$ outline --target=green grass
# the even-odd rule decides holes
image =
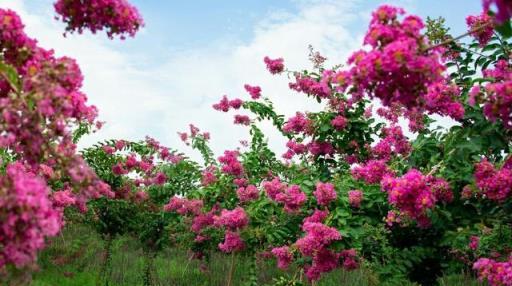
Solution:
[[[39,263],[41,270],[34,275],[32,286],[81,286],[96,285],[98,275],[103,259],[103,241],[86,227],[68,227],[61,236],[55,238],[47,249],[40,256]],[[229,270],[231,257],[216,253],[212,254],[206,266],[207,271],[201,271],[200,262],[196,260],[191,260],[186,250],[168,249],[158,254],[154,262],[156,285],[197,286],[225,286]],[[108,276],[108,286],[143,285],[144,261],[144,255],[136,241],[124,237],[114,240],[112,247],[112,269]],[[368,270],[360,269],[352,272],[347,272],[340,270],[324,275],[316,285],[321,286],[337,285],[358,286],[378,285],[374,276]],[[271,285],[273,280],[281,276],[288,276],[294,274],[281,271],[276,268],[274,262],[263,259],[257,262],[256,272],[259,285]],[[248,257],[236,256],[232,286],[244,285],[250,276],[251,262]],[[482,285],[464,275],[448,276],[440,280],[440,286],[471,286]]]

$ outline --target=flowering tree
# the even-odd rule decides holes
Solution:
[[[28,266],[35,260],[37,251],[44,247],[45,238],[57,234],[63,226],[63,209],[68,206],[75,206],[85,212],[87,200],[104,196],[109,197],[113,195],[108,184],[100,180],[77,152],[75,142],[77,136],[88,130],[101,127],[101,122],[96,121],[97,111],[95,107],[87,104],[87,97],[81,90],[83,77],[77,64],[73,59],[66,57],[56,57],[53,51],[38,46],[37,41],[24,33],[24,27],[18,15],[12,10],[0,9],[0,105],[2,113],[0,117],[0,146],[2,177],[0,181],[0,218],[0,270],[3,274],[8,268],[19,268]],[[109,35],[129,32],[132,36],[142,22],[136,11],[124,1],[101,1],[85,4],[81,1],[59,1],[56,5],[57,10],[70,25],[71,29],[79,28],[84,25],[95,31],[104,27],[110,28]],[[112,22],[104,21],[109,14],[92,14],[84,11],[89,17],[77,19],[76,9],[102,11],[111,10],[101,5],[115,6],[124,17],[118,17]],[[138,16],[129,17],[125,13]],[[73,5],[71,10],[65,8]]]

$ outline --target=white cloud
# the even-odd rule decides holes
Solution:
[[[67,39],[62,37],[63,25],[53,20],[53,13],[50,0],[44,10],[33,9],[22,0],[0,0],[0,6],[13,8],[21,15],[29,35],[38,39],[43,47],[55,49],[58,55],[66,55],[77,59],[85,76],[84,90],[88,95],[91,103],[98,106],[101,119],[107,121],[105,128],[98,133],[85,139],[84,144],[90,144],[101,139],[112,138],[143,139],[145,135],[151,135],[166,145],[185,150],[176,135],[177,131],[186,129],[189,123],[194,123],[202,129],[212,132],[212,145],[216,152],[237,147],[239,139],[247,139],[247,129],[231,125],[234,113],[224,114],[215,111],[210,107],[224,94],[233,97],[249,98],[243,89],[245,83],[261,85],[264,94],[274,101],[279,112],[290,116],[297,110],[318,110],[319,106],[303,95],[291,92],[288,88],[288,81],[285,76],[276,77],[268,74],[261,59],[266,55],[273,57],[284,57],[286,66],[291,69],[301,69],[310,66],[307,59],[307,46],[311,44],[329,58],[328,65],[344,62],[348,54],[359,46],[362,36],[348,29],[350,21],[366,22],[359,19],[364,16],[355,11],[357,1],[335,1],[323,0],[296,1],[298,12],[294,14],[283,11],[273,12],[255,26],[252,39],[242,44],[218,41],[215,45],[165,56],[160,65],[148,67],[138,64],[132,59],[140,55],[120,51],[102,34],[68,35]],[[283,139],[271,132],[271,146],[282,151]],[[271,130],[268,125],[264,125],[265,130]],[[362,26],[357,33],[365,31]]]

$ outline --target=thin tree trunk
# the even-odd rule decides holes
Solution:
[[[99,286],[108,286],[109,281],[109,277],[111,265],[111,256],[112,238],[109,234],[105,240],[104,253],[103,260],[101,265],[99,274],[97,278],[96,285]]]
[[[231,259],[230,268],[228,273],[228,277],[227,286],[232,286],[233,273],[235,268],[234,266],[235,262],[235,252],[232,252]]]

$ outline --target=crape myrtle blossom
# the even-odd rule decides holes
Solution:
[[[288,121],[284,124],[283,129],[284,132],[289,133],[302,133],[307,131],[311,125],[311,121],[306,117],[306,115],[300,112],[296,112],[296,115],[288,119]]]
[[[335,150],[331,143],[329,142],[315,141],[311,141],[307,146],[309,152],[314,156],[329,155],[333,155]]]
[[[237,191],[237,195],[241,203],[242,202],[246,202],[258,199],[259,195],[259,191],[256,186],[252,185],[248,185],[247,187],[240,187]]]
[[[224,173],[235,176],[236,177],[240,177],[244,172],[244,168],[242,164],[238,159],[239,154],[240,155],[238,151],[233,151],[225,150],[223,156],[218,157],[218,161],[222,164],[221,171]]]
[[[287,186],[284,182],[283,184],[277,176],[270,181],[264,181],[262,184],[263,188],[264,188],[267,195],[270,199],[275,200],[278,194],[284,192]]]
[[[316,186],[316,190],[313,193],[316,199],[318,204],[322,206],[326,206],[332,201],[336,200],[337,196],[334,185],[330,183],[326,183],[318,182]]]
[[[476,39],[477,39],[481,47],[484,47],[490,40],[493,35],[494,30],[492,17],[488,15],[488,11],[484,10],[480,15],[475,16],[471,15],[466,18],[466,23],[470,31],[474,31],[470,34]]]
[[[351,206],[354,208],[359,208],[363,199],[363,192],[359,190],[352,190],[348,192],[348,197],[350,206]]]
[[[384,137],[377,144],[371,148],[371,152],[376,159],[380,159],[386,161],[390,160],[393,155],[405,155],[409,154],[412,149],[407,137],[404,136],[402,129],[399,125],[391,125],[390,127],[386,127],[382,128],[382,133]]]
[[[244,249],[245,245],[245,244],[238,233],[230,231],[226,231],[224,239],[225,240],[217,245],[222,252],[229,253],[240,251]]]
[[[335,129],[339,131],[339,130],[343,130],[347,125],[347,120],[344,116],[340,115],[338,115],[333,119],[331,120],[331,124]]]
[[[187,214],[198,215],[200,214],[203,207],[203,201],[198,199],[188,199],[175,196],[170,199],[168,204],[164,205],[163,210],[167,212],[175,211],[179,214],[183,215]]]
[[[218,179],[217,180],[216,172],[218,171],[217,167],[213,166],[209,166],[202,171],[202,175],[201,184],[205,187],[215,183]]]
[[[370,160],[370,161],[355,167],[351,170],[352,175],[355,179],[362,180],[369,184],[376,184],[380,182],[387,175],[393,175],[394,172],[388,167],[385,160]]]
[[[250,119],[247,115],[235,115],[234,118],[234,124],[244,125],[246,126],[250,125],[251,120]]]
[[[307,150],[307,146],[305,144],[299,143],[297,141],[293,140],[290,140],[286,143],[286,147],[289,149],[283,154],[283,158],[287,159],[291,159],[294,155],[304,154]]]
[[[473,264],[473,268],[478,274],[479,279],[482,281],[487,281],[490,286],[512,286],[512,256],[506,261],[501,262],[493,259],[487,258],[480,258]]]
[[[417,222],[420,227],[427,227],[431,224],[427,216],[427,210],[434,208],[437,202],[450,202],[453,198],[452,192],[447,182],[442,179],[433,177],[429,175],[424,175],[419,171],[415,169],[411,169],[406,174],[401,177],[395,177],[387,175],[383,178],[381,184],[382,190],[386,192],[388,196],[388,202],[399,211],[401,216],[404,216]]]
[[[342,236],[337,229],[327,226],[322,223],[316,222],[308,222],[303,224],[302,228],[306,233],[306,235],[298,240],[295,244],[303,256],[313,256],[318,250],[326,247],[336,240],[341,240]]]
[[[17,162],[8,165],[5,174],[0,177],[0,215],[1,219],[0,224],[0,270],[3,270],[5,266],[11,264],[19,268],[32,263],[36,258],[37,252],[45,247],[45,238],[56,235],[63,226],[62,212],[54,207],[50,198],[50,190],[45,181],[29,171],[21,163]],[[72,203],[74,199],[66,194],[60,193],[54,198],[55,202],[60,207]]]
[[[293,254],[288,246],[284,246],[280,247],[272,248],[271,252],[277,259],[277,267],[284,270],[288,268],[289,266],[293,261]]]
[[[426,112],[450,116],[455,119],[460,119],[464,112],[462,105],[457,99],[458,94],[448,93],[439,93],[445,89],[438,86],[435,90],[430,86],[446,84],[448,78],[443,74],[446,69],[441,60],[442,48],[427,49],[428,41],[420,32],[424,26],[422,21],[418,16],[409,15],[400,20],[400,16],[405,14],[404,9],[383,5],[373,12],[368,32],[365,34],[364,43],[371,49],[357,51],[349,58],[348,63],[350,68],[342,78],[338,78],[342,91],[348,91],[352,96],[351,101],[355,102],[367,95],[370,99],[378,97],[385,108],[393,107],[398,110],[411,121],[415,121],[410,126],[421,129],[420,115]]]
[[[197,138],[200,138],[204,140],[204,141],[208,141],[210,139],[210,135],[209,132],[206,132],[200,133],[201,130],[196,126],[193,124],[189,124],[189,132],[177,132],[177,133],[181,140],[183,142],[187,145],[190,145],[191,141],[192,141]],[[165,147],[159,146],[159,147],[154,149],[159,149],[159,148],[163,151]],[[166,149],[167,153],[169,152],[168,148],[167,150]],[[167,154],[168,156],[171,154]]]
[[[326,211],[315,210],[314,214],[304,220],[302,229],[306,234],[295,242],[294,245],[298,250],[300,254],[306,257],[311,257],[312,264],[306,264],[304,270],[306,275],[311,282],[319,279],[321,274],[335,269],[341,265],[348,270],[356,268],[359,265],[355,259],[356,254],[354,250],[343,250],[340,254],[328,248],[332,243],[343,238],[337,229],[328,226],[322,223],[322,222],[329,213]],[[290,262],[290,254],[286,253],[287,248],[280,248],[272,252],[278,257],[278,262],[285,266]],[[339,264],[342,259],[343,263]]]
[[[245,244],[241,238],[239,232],[237,232],[248,225],[249,221],[248,217],[244,209],[240,207],[236,207],[235,209],[231,210],[222,209],[220,215],[214,217],[214,226],[219,227],[223,227],[226,229],[225,234],[224,241],[218,244],[219,249],[224,252],[229,253],[243,250]]]
[[[474,176],[476,185],[481,192],[487,199],[502,203],[508,198],[512,196],[512,168],[506,164],[500,169],[496,169],[494,165],[489,162],[485,159],[475,165],[475,171]]]
[[[276,202],[284,204],[284,208],[285,212],[290,213],[294,213],[298,211],[302,205],[306,202],[307,198],[306,194],[302,191],[298,185],[291,185],[282,192],[278,193],[275,197]]]
[[[313,223],[315,222],[320,223],[324,221],[327,217],[329,215],[329,211],[327,210],[323,210],[315,209],[312,215],[311,215],[307,217],[303,220],[303,225],[305,225],[307,223]]]
[[[324,76],[322,80],[318,81],[311,77],[303,75],[297,74],[295,77],[295,82],[288,85],[293,90],[304,93],[308,95],[312,95],[321,98],[328,98],[333,94],[329,85],[329,79],[328,74],[324,72]]]
[[[242,106],[243,102],[241,99],[237,98],[233,99],[234,100],[229,100],[226,95],[224,95],[221,100],[221,101],[215,104],[213,104],[213,108],[218,111],[227,112],[231,109],[238,109]]]
[[[214,217],[214,225],[218,227],[222,226],[232,230],[235,230],[243,228],[248,225],[249,221],[248,217],[244,209],[240,207],[236,207],[236,208],[232,210],[228,210],[224,209],[222,210],[220,215]]]
[[[272,181],[263,181],[262,186],[270,199],[276,202],[283,204],[285,212],[290,213],[296,213],[307,200],[306,194],[302,191],[298,185],[292,185],[288,186],[287,184],[281,182],[279,178],[275,177]]]
[[[265,56],[264,59],[264,63],[265,63],[267,68],[271,74],[278,74],[284,71],[284,61],[282,58],[272,59],[271,59],[267,56]]]
[[[250,94],[251,98],[255,100],[260,98],[261,96],[261,88],[258,86],[252,86],[248,84],[245,84],[244,87],[245,90]]]
[[[470,104],[474,105],[479,104],[483,104],[483,111],[488,120],[494,122],[498,119],[500,119],[505,128],[512,129],[512,69],[507,61],[503,60],[499,60],[496,64],[494,69],[488,69],[483,72],[485,77],[494,79],[492,82],[486,83],[482,90],[479,85],[473,87],[470,92]]]
[[[478,249],[480,241],[480,237],[476,236],[471,236],[470,239],[470,241],[468,245],[469,249],[476,251]]]
[[[55,10],[63,22],[67,24],[66,30],[71,32],[76,31],[82,33],[84,29],[89,29],[93,33],[105,29],[110,39],[119,34],[122,40],[126,34],[133,37],[136,33],[144,24],[143,20],[137,9],[126,0],[90,0],[86,1],[76,0],[57,0],[54,5]]]

